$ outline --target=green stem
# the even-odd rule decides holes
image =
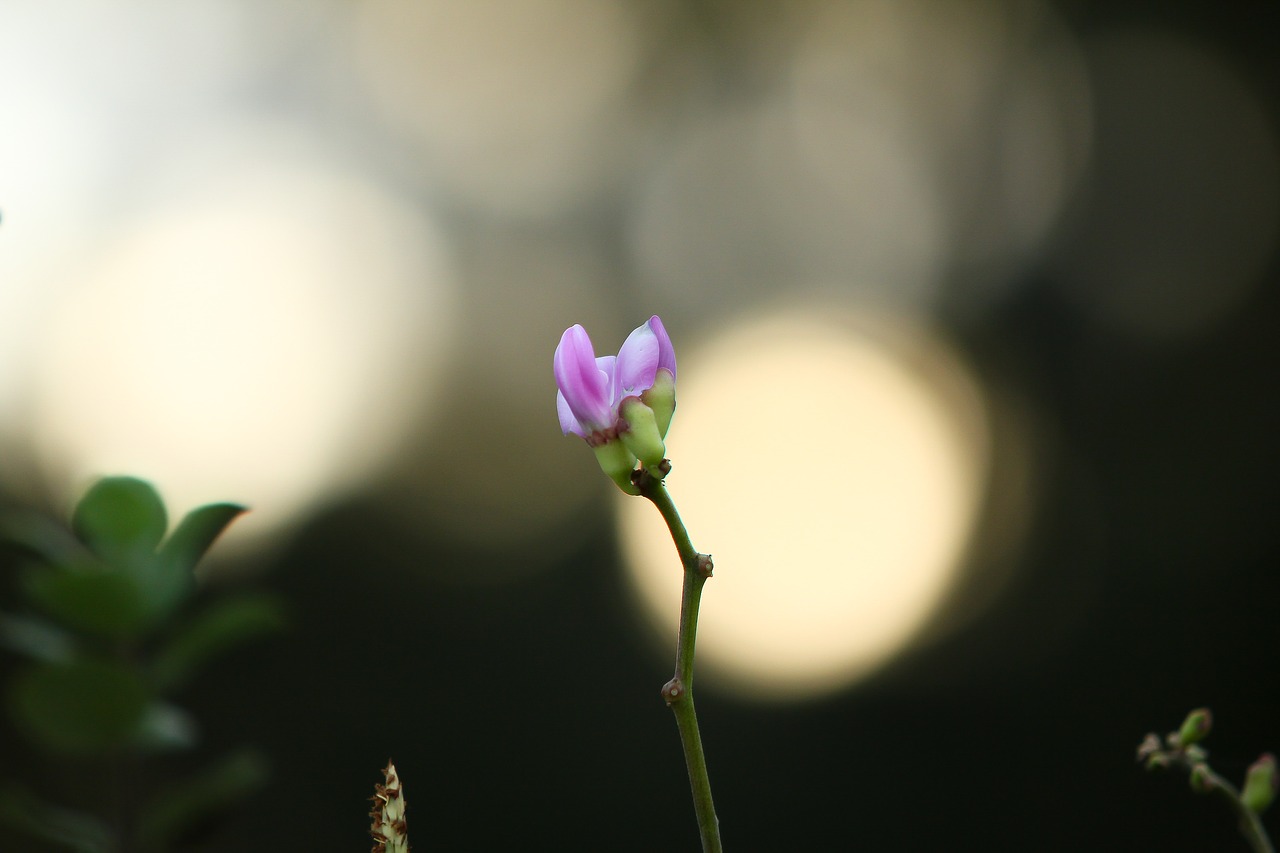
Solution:
[[[1213,793],[1225,801],[1236,815],[1239,830],[1254,853],[1275,853],[1259,815],[1243,801],[1241,791],[1208,766],[1206,752],[1195,743],[1182,747],[1178,733],[1171,734],[1163,741],[1153,733],[1146,736],[1138,751],[1138,759],[1146,764],[1147,769],[1178,767],[1188,772],[1192,789],[1199,793]]]
[[[1241,798],[1240,792],[1229,782],[1215,772],[1205,767],[1205,776],[1212,786],[1212,790],[1228,803],[1237,816],[1239,829],[1254,853],[1274,853],[1274,849],[1261,822],[1259,815],[1247,806]]]
[[[704,853],[722,853],[722,846],[693,698],[693,676],[697,627],[701,594],[705,581],[713,574],[710,556],[695,551],[686,529],[660,476],[642,470],[633,477],[641,495],[653,502],[666,522],[682,562],[684,575],[675,671],[673,678],[662,687],[663,698],[674,713],[682,744]],[[663,459],[661,475],[669,471],[669,462]]]

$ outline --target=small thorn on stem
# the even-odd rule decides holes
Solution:
[[[662,695],[665,702],[669,706],[683,698],[685,691],[682,681],[678,677],[674,677],[662,687]]]

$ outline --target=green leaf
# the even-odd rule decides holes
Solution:
[[[157,701],[148,706],[139,726],[135,743],[139,746],[151,752],[169,752],[188,749],[196,745],[198,741],[198,727],[195,721],[186,711],[169,703]]]
[[[60,662],[70,660],[75,650],[75,641],[59,627],[38,618],[0,613],[0,644],[14,652],[25,655],[35,660],[50,662]]]
[[[151,680],[158,690],[167,691],[179,686],[192,676],[197,668],[210,659],[259,635],[280,630],[284,624],[284,618],[276,598],[265,595],[248,595],[221,600],[211,605],[181,628],[154,656],[151,668]]]
[[[149,626],[162,624],[195,590],[195,579],[190,573],[172,570],[158,555],[154,555],[138,566],[132,574],[138,586]]]
[[[25,511],[0,513],[0,540],[11,543],[31,553],[50,565],[61,566],[82,559],[86,556],[84,547],[66,527],[45,516]]]
[[[195,586],[194,568],[221,532],[237,517],[245,511],[245,507],[224,503],[201,506],[187,514],[151,559],[141,566],[139,574],[149,606],[158,619],[167,616],[191,593]]]
[[[26,731],[48,748],[70,754],[85,754],[106,751],[134,740],[144,715],[148,699],[146,688],[137,673],[122,664],[103,660],[83,659],[67,663],[35,665],[18,674],[11,683],[9,697],[13,714]]]
[[[29,597],[49,614],[71,628],[96,636],[114,640],[128,640],[140,637],[150,624],[150,608],[142,589],[133,577],[101,567],[62,568],[39,567],[32,570],[24,579],[24,587]]]
[[[261,788],[268,779],[268,765],[256,751],[244,749],[224,758],[203,773],[185,782],[167,788],[143,809],[138,835],[142,850],[167,850],[186,828],[227,808]]]
[[[46,844],[57,845],[58,849],[71,850],[77,853],[108,853],[117,849],[113,833],[105,823],[93,816],[51,804],[16,786],[7,786],[0,794],[0,822]]]
[[[100,480],[92,486],[75,507],[72,520],[73,530],[91,550],[110,565],[124,569],[138,566],[147,560],[161,542],[167,528],[167,515],[161,499],[150,483],[133,477],[108,477]]]
[[[227,503],[216,503],[198,507],[187,514],[160,548],[160,558],[170,568],[190,573],[215,540],[235,518],[247,511],[243,506]]]

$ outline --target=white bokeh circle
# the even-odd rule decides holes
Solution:
[[[814,315],[762,319],[732,328],[692,353],[681,353],[678,410],[667,448],[675,467],[667,482],[697,547],[712,554],[717,568],[703,595],[698,662],[722,684],[755,695],[803,695],[835,690],[879,668],[914,638],[944,601],[975,526],[989,458],[985,417],[978,393],[954,354],[936,340],[868,336]],[[678,560],[660,517],[645,500],[622,499],[620,525],[632,583],[646,610],[674,637],[682,581]]]

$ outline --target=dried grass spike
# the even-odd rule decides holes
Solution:
[[[389,760],[384,772],[385,783],[375,785],[375,795],[371,798],[372,806],[370,814],[372,821],[370,832],[375,842],[371,853],[409,853],[405,815],[405,803],[401,783],[393,763]]]

